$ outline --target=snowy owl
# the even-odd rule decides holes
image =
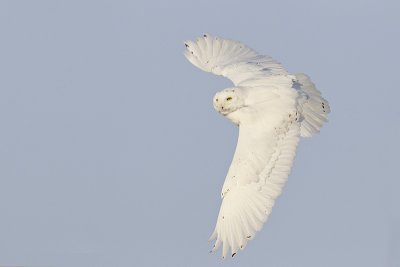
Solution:
[[[222,256],[224,259],[230,249],[232,258],[237,253],[239,249],[243,250],[249,240],[253,239],[257,231],[261,230],[271,211],[276,199],[280,194],[290,172],[295,155],[297,145],[300,137],[309,137],[318,132],[327,118],[330,108],[327,100],[323,98],[309,77],[304,74],[289,74],[280,63],[268,56],[261,55],[242,43],[205,34],[195,41],[185,41],[185,57],[194,65],[204,71],[224,76],[233,82],[234,87],[225,89],[217,93],[213,99],[213,106],[218,112],[239,126],[239,135],[236,149],[221,191],[222,202],[214,231],[209,240],[216,240],[212,252],[218,249],[222,244]]]

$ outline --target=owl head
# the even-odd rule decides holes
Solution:
[[[216,94],[213,99],[213,105],[216,111],[220,113],[225,116],[243,107],[244,105],[244,101],[242,96],[240,93],[238,88],[228,88],[216,93]]]

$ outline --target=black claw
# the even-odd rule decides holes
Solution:
[[[202,36],[207,37],[207,35],[205,34]]]
[[[232,256],[233,257],[237,254],[235,253],[233,253]]]
[[[189,45],[185,43],[185,46],[188,47],[189,47]]]

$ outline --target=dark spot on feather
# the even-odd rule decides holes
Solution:
[[[250,236],[245,237],[248,238],[248,239],[252,237]]]
[[[243,246],[243,245],[241,245],[240,247],[242,250]]]
[[[271,71],[271,69],[269,68],[265,68],[261,69],[261,71]]]
[[[206,39],[207,35],[206,34],[203,35]]]
[[[302,84],[295,80],[293,80],[292,83],[292,88],[299,90],[301,89]]]
[[[221,218],[224,219],[224,216]]]

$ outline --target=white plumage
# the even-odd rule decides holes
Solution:
[[[221,193],[222,202],[215,229],[210,239],[216,240],[212,251],[216,251],[222,244],[222,255],[224,259],[229,251],[233,257],[239,249],[244,249],[248,241],[260,230],[270,214],[276,199],[280,194],[290,172],[300,136],[309,137],[318,132],[324,123],[330,110],[328,102],[324,99],[306,74],[291,75],[277,62],[270,57],[261,55],[240,42],[224,39],[206,34],[194,41],[185,41],[186,50],[184,54],[192,64],[205,71],[226,77],[232,81],[235,87],[229,88],[217,93],[213,100],[214,108],[223,115],[239,126],[239,135],[236,150],[225,180]]]

